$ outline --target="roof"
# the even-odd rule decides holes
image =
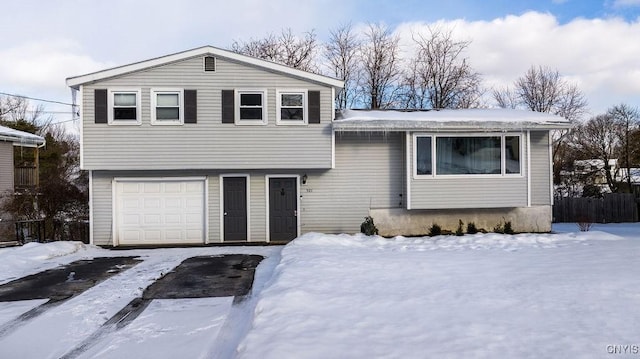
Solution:
[[[417,130],[440,131],[459,131],[466,130],[489,131],[548,129],[556,129],[571,128],[571,123],[562,117],[555,115],[530,111],[507,109],[444,109],[442,110],[343,110],[339,112],[337,117],[333,124],[333,128],[338,131],[398,131]]]
[[[343,81],[338,80],[333,78],[304,71],[280,64],[257,58],[210,46],[204,46],[198,48],[164,56],[130,64],[83,75],[67,78],[66,82],[68,86],[78,90],[80,85],[118,76],[168,64],[199,56],[213,56],[220,57],[252,65],[257,67],[330,86],[339,89],[343,88]]]
[[[45,144],[45,140],[43,137],[30,133],[17,130],[4,126],[0,126],[0,141],[11,142],[16,146],[33,147],[40,146]]]

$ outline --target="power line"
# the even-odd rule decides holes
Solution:
[[[14,94],[7,93],[3,92],[0,92],[0,95],[2,95],[14,97],[27,99],[37,101],[51,103],[66,105],[71,106],[78,106],[73,104],[72,104],[54,100],[49,100],[32,97]]]

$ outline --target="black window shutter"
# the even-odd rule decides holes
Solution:
[[[235,111],[234,106],[234,90],[222,90],[222,123],[234,123],[234,115]]]
[[[107,93],[107,89],[94,89],[94,113],[95,123],[108,123]]]
[[[185,105],[184,112],[184,123],[197,123],[197,90],[184,90],[184,107]]]
[[[320,124],[320,91],[308,91],[308,117],[309,115],[308,124]]]

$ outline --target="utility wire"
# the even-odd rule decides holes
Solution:
[[[27,99],[36,101],[52,103],[65,105],[72,106],[78,106],[76,105],[59,101],[42,99],[38,98],[20,95],[13,94],[2,92],[0,92],[0,95],[2,95],[14,97]]]

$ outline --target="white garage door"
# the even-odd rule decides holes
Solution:
[[[116,244],[182,244],[205,243],[205,181],[203,177],[196,179],[179,179],[139,180],[117,179],[115,183],[115,220]]]

